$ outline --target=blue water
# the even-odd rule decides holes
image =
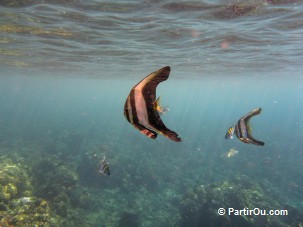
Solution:
[[[260,189],[264,195],[258,205],[263,209],[285,209],[286,205],[292,207],[289,219],[268,219],[261,223],[257,217],[249,222],[253,226],[300,226],[303,215],[303,112],[302,108],[303,94],[303,46],[302,1],[229,1],[203,2],[139,1],[111,2],[95,1],[87,2],[54,1],[42,4],[36,1],[5,1],[0,4],[0,81],[0,155],[3,160],[10,159],[30,176],[28,180],[32,186],[31,195],[26,195],[17,183],[19,193],[1,203],[0,211],[7,212],[13,217],[17,213],[9,204],[22,197],[38,197],[47,201],[52,217],[44,225],[65,226],[181,226],[193,226],[184,221],[184,201],[196,192],[195,187],[218,188],[226,182],[254,191]],[[131,88],[148,74],[168,64],[172,69],[169,79],[158,86],[157,91],[163,105],[169,107],[170,111],[161,117],[166,126],[180,135],[182,143],[175,143],[160,135],[154,140],[147,138],[126,121],[123,115],[124,103]],[[254,138],[266,142],[264,147],[241,143],[237,138],[225,141],[224,136],[228,128],[237,122],[240,117],[257,107],[262,107],[261,114],[250,119]],[[226,205],[227,198],[216,196],[214,189],[207,194],[213,196],[207,206],[216,209]],[[111,178],[98,174],[98,164],[105,156],[111,166]],[[240,152],[236,155],[227,159],[226,154],[233,146]],[[6,215],[0,215],[0,224],[10,223]],[[195,226],[210,226],[209,222],[214,217],[210,216],[208,220]],[[226,226],[242,226],[233,220]],[[252,182],[252,186],[245,186],[245,178]],[[268,204],[267,198],[277,202]],[[193,215],[186,220],[196,220]]]

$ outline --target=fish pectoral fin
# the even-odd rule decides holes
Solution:
[[[153,104],[154,105],[154,109],[158,111],[159,112],[161,112],[161,108],[162,110],[160,103],[160,95]]]
[[[156,100],[155,102],[156,106],[160,105],[160,95]]]

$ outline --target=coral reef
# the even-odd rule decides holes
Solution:
[[[46,200],[38,198],[32,196],[32,192],[31,179],[25,170],[26,168],[20,163],[15,163],[12,159],[5,157],[0,157],[0,226],[50,226],[50,212],[48,204]]]
[[[51,207],[56,214],[62,217],[68,217],[68,209],[71,205],[69,195],[73,189],[77,186],[78,180],[78,175],[70,168],[66,165],[61,164],[59,160],[52,158],[42,160],[35,165],[32,169],[32,173],[34,180],[34,193],[38,196],[42,197],[46,199],[50,202]]]
[[[238,176],[230,181],[225,181],[219,184],[201,185],[197,186],[193,190],[186,193],[181,201],[179,210],[181,218],[179,225],[184,227],[189,226],[193,227],[204,226],[230,226],[261,226],[274,227],[297,226],[303,219],[303,213],[289,205],[279,202],[278,198],[262,189],[260,185],[245,176]],[[233,213],[229,215],[225,214],[221,216],[217,213],[219,208],[225,208],[227,212],[228,208],[234,208],[234,210],[242,210],[258,208],[266,211],[280,209],[288,209],[288,211],[296,214],[291,217],[287,216],[257,215],[236,215]]]
[[[97,209],[98,209],[99,202],[100,201],[96,200],[96,193],[95,193],[91,190],[80,187],[71,192],[69,195],[70,200],[73,207],[77,207],[83,209],[84,209],[87,211],[94,211]]]
[[[50,225],[50,210],[47,201],[39,198],[31,197],[22,197],[17,200],[13,201],[11,206],[14,211],[15,215],[10,218],[8,223],[14,226],[25,226],[23,225],[32,226],[46,226]]]
[[[10,158],[0,158],[0,226],[135,226],[178,226],[182,227],[191,226],[262,226],[299,226],[303,213],[293,206],[299,207],[302,188],[299,180],[301,176],[299,168],[295,179],[284,181],[278,181],[281,177],[276,173],[274,178],[261,178],[255,164],[251,168],[251,176],[244,171],[238,171],[249,176],[237,176],[237,167],[242,165],[235,159],[223,160],[219,165],[212,160],[208,162],[202,162],[194,155],[187,159],[187,154],[182,156],[181,150],[176,160],[169,152],[165,153],[159,148],[142,149],[140,145],[134,143],[134,147],[125,143],[120,148],[118,144],[96,145],[92,142],[87,149],[79,149],[74,153],[73,141],[79,137],[67,134],[63,136],[58,135],[57,140],[26,145],[18,143],[15,148],[9,147],[1,150],[8,154]],[[262,209],[287,209],[290,213],[285,217],[270,216],[243,216],[229,215],[218,216],[217,211],[219,207],[239,209],[260,207]],[[110,166],[113,174],[110,178],[99,174],[98,169],[101,160],[105,156],[110,162]],[[281,192],[281,187],[273,186],[272,182],[278,182],[278,186],[283,186],[288,189],[287,194]],[[288,199],[289,194],[298,200],[297,204]],[[193,188],[196,182],[204,182],[197,186]],[[185,195],[181,193],[191,188]],[[226,169],[225,175],[220,173]],[[86,144],[86,139],[80,143]],[[281,202],[287,201],[293,205]]]
[[[12,159],[5,157],[1,157],[0,160],[0,203],[1,207],[5,206],[13,199],[31,194],[32,189],[31,184],[31,180],[28,175],[23,169],[20,164],[16,164]]]
[[[135,227],[139,227],[141,222],[140,217],[138,213],[124,211],[121,215],[118,225],[119,227],[130,226]]]

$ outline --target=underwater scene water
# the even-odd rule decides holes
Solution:
[[[194,1],[101,1],[71,1],[1,0],[0,6],[0,226],[60,226],[145,227],[152,226],[167,227],[238,226],[303,227],[303,35],[303,1],[288,0]],[[161,134],[163,127],[153,128],[145,126],[142,133],[133,126],[142,127],[134,119],[146,119],[145,110],[148,115],[147,121],[155,120],[149,116],[160,116],[166,127],[179,135],[182,141],[176,142]],[[149,89],[150,84],[138,83],[151,73],[166,66],[172,67],[169,78],[158,85],[153,102],[148,104],[147,100],[154,94]],[[132,101],[125,102],[136,84],[149,90],[141,93],[137,90]],[[251,137],[266,144],[260,146],[240,141],[241,135],[243,140]],[[244,115],[261,107],[261,112],[247,121]],[[230,126],[234,126],[233,140],[224,138]],[[148,138],[146,129],[159,133],[156,139]],[[163,107],[169,108],[168,112],[160,114]],[[154,102],[159,95],[162,102]],[[128,109],[124,117],[124,103]]]

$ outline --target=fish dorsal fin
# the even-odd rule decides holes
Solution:
[[[254,143],[252,144],[263,146],[264,144],[264,142],[256,140],[252,135],[252,129],[249,123],[249,122],[251,118],[252,117],[260,114],[262,110],[261,108],[256,108],[241,118],[240,120],[244,121],[245,127],[246,125],[247,134],[247,138],[243,138],[240,140],[244,141],[245,139],[246,143]],[[248,141],[250,142],[247,142]]]
[[[242,118],[247,126],[248,124],[250,119],[254,116],[260,114],[260,113],[262,109],[260,108],[256,108],[258,109],[255,109],[250,112],[241,118],[241,120]]]
[[[142,90],[143,95],[146,97],[150,97],[152,101],[155,101],[156,97],[156,88],[158,85],[160,83],[168,79],[170,72],[170,67],[168,66],[165,67],[160,69],[150,74],[137,84],[137,85],[133,88]]]
[[[252,134],[252,128],[250,124],[250,120],[252,117],[257,115],[260,114],[260,113],[262,109],[260,108],[258,108],[251,111],[251,112],[242,117],[242,119],[243,119],[247,129],[248,135],[252,137],[251,132]]]

